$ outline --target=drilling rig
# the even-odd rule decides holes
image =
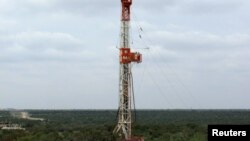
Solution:
[[[120,57],[119,55],[120,61],[120,66],[119,87],[119,101],[118,114],[117,116],[118,122],[113,132],[121,137],[122,141],[144,141],[144,139],[140,137],[133,137],[131,128],[132,122],[132,103],[131,99],[133,91],[133,84],[131,66],[132,68],[131,63],[140,63],[142,60],[142,56],[140,53],[136,52],[131,52],[130,45],[130,20],[132,0],[121,0],[122,6],[121,22],[120,37]]]

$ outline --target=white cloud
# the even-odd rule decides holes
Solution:
[[[230,35],[221,35],[209,33],[199,32],[192,32],[194,31],[188,32],[178,32],[160,31],[156,31],[149,34],[151,39],[152,38],[159,43],[163,44],[166,48],[170,48],[174,50],[180,49],[183,50],[192,50],[192,52],[194,48],[195,50],[206,49],[222,49],[243,48],[250,45],[250,35],[248,34],[238,34],[238,33]],[[173,46],[175,47],[170,47]]]

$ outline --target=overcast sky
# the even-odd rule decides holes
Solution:
[[[118,109],[118,92],[119,66],[118,57],[120,51],[115,47],[119,46],[120,14],[120,0],[0,0],[0,108],[39,109]],[[250,1],[243,0],[134,0],[132,12],[131,30],[131,46],[133,50],[143,53],[143,63],[133,65],[136,108],[164,109],[180,108],[191,109],[201,108],[205,109],[238,108],[250,109],[250,103],[250,27]],[[149,47],[149,50],[139,49]]]

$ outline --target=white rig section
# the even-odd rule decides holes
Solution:
[[[119,92],[119,100],[118,119],[118,123],[115,129],[114,128],[114,132],[119,134],[120,135],[124,135],[125,137],[125,139],[129,139],[131,136],[131,125],[132,121],[131,116],[131,73],[131,64],[124,64],[120,63],[120,67]],[[129,39],[130,38],[129,36],[130,22],[128,21],[122,21],[121,24],[120,46],[120,48],[130,48]]]

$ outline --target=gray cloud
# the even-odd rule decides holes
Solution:
[[[1,46],[0,51],[2,52],[0,56],[1,61],[32,61],[59,60],[63,61],[72,60],[82,60],[89,56],[96,56],[93,52],[86,50],[86,46],[81,39],[78,39],[69,34],[63,33],[38,32],[23,32],[14,35],[2,36],[0,39]]]
[[[116,108],[118,101],[118,56],[119,52],[115,47],[119,44],[120,6],[120,1],[107,0],[103,1],[97,0],[25,0],[21,1],[15,0],[0,0],[0,103],[0,107],[29,108]],[[249,108],[249,103],[245,100],[250,98],[247,94],[249,90],[250,67],[248,62],[250,54],[249,48],[250,44],[249,15],[249,1],[225,0],[221,1],[211,0],[200,1],[196,0],[175,0],[165,1],[140,0],[134,1],[133,10],[132,34],[133,40],[133,50],[143,52],[143,63],[134,66],[135,89],[138,108]],[[145,32],[138,33],[138,25],[143,28]],[[150,46],[150,50],[141,50],[135,48],[142,48]],[[109,101],[107,104],[102,101]],[[140,34],[142,39],[138,38]]]
[[[209,15],[213,13],[214,14],[227,14],[232,13],[240,9],[245,4],[244,1],[241,0],[241,1],[230,0],[225,2],[226,1],[221,1],[209,0],[201,1],[194,0],[190,1],[182,1],[181,4],[180,10],[183,10],[183,12],[188,12],[192,14],[200,14],[204,15],[205,14],[209,14]]]

